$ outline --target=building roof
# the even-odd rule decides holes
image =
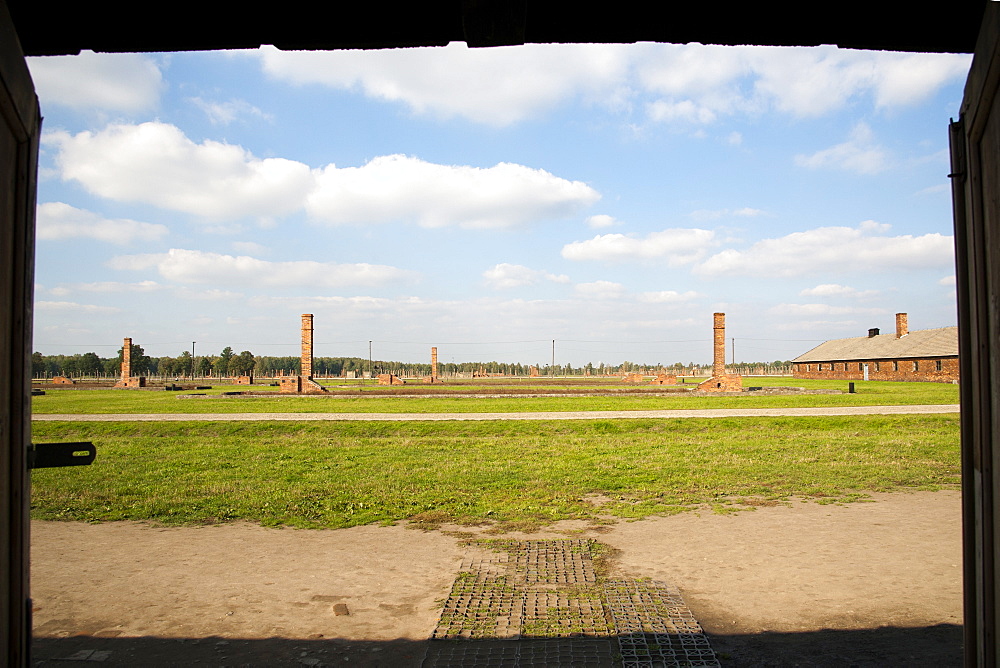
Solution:
[[[950,357],[958,355],[958,328],[953,326],[934,329],[912,331],[901,338],[896,338],[895,333],[883,334],[872,337],[855,337],[828,341],[795,358],[793,362],[821,362],[880,359],[918,358],[927,357]]]

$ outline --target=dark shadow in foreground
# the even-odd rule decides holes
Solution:
[[[339,639],[227,639],[221,638],[179,639],[76,636],[65,638],[35,638],[33,645],[33,665],[51,668],[70,668],[74,666],[191,666],[358,666],[364,668],[417,668],[423,663],[429,643],[484,643],[496,646],[499,653],[511,656],[512,645],[520,643],[537,646],[557,644],[576,649],[593,640],[581,639],[498,641],[359,641]],[[851,630],[828,630],[798,633],[767,632],[749,635],[710,635],[710,641],[722,666],[775,667],[843,667],[962,666],[962,627],[958,625],[938,625],[930,627]],[[517,665],[516,658],[498,665]],[[612,640],[612,653],[618,654],[617,643]]]
[[[840,668],[851,666],[859,668],[908,667],[916,668],[958,666],[963,666],[963,634],[961,625],[941,624],[936,626],[909,628],[885,627],[874,629],[848,630],[826,630],[796,633],[767,632],[747,635],[709,635],[710,641],[722,666],[742,666],[766,668],[792,666],[803,668]]]

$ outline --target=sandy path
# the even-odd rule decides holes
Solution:
[[[602,411],[490,413],[230,413],[162,414],[34,414],[32,420],[39,421],[121,421],[133,422],[156,421],[378,421],[511,420],[565,420],[643,418],[703,418],[866,415],[925,414],[959,413],[959,404],[941,405],[775,408],[771,409],[733,409]]]
[[[32,588],[35,601],[36,655],[42,665],[67,666],[74,662],[48,661],[90,651],[107,652],[105,665],[220,664],[417,666],[463,553],[457,537],[444,533],[409,530],[401,526],[318,531],[263,528],[246,524],[185,528],[157,528],[131,523],[32,523]],[[876,495],[877,502],[837,506],[803,502],[722,516],[703,511],[591,529],[578,522],[558,525],[545,536],[594,537],[620,550],[614,566],[619,574],[664,580],[679,587],[726,665],[958,665],[960,661],[961,584],[960,494],[956,491]]]

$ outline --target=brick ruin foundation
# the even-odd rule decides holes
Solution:
[[[405,381],[399,377],[393,374],[379,374],[377,377],[377,384],[381,386],[404,385]]]
[[[641,383],[645,382],[645,376],[641,373],[628,373],[622,378],[622,382],[627,383]]]
[[[714,313],[713,330],[713,373],[712,377],[698,385],[698,391],[718,392],[742,391],[742,378],[737,374],[727,374],[725,367],[725,313]]]
[[[239,385],[253,385],[253,375],[243,375],[245,376],[240,376],[235,379],[234,384]]]
[[[75,381],[71,379],[64,376],[54,376],[50,382],[56,385],[74,385]]]
[[[677,383],[677,379],[676,375],[672,374],[658,374],[655,379],[651,380],[651,384],[656,385],[672,385]]]
[[[301,346],[300,375],[281,379],[279,389],[280,393],[315,394],[323,394],[327,393],[326,389],[314,381],[312,377],[313,363],[313,314],[301,314]]]
[[[121,375],[119,380],[114,386],[114,388],[121,389],[131,389],[146,387],[146,377],[133,377],[131,369],[131,356],[132,338],[126,337],[123,344],[123,357],[121,365]]]

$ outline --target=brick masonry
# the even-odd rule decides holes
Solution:
[[[431,375],[422,378],[422,382],[428,384],[439,383],[440,381],[438,375],[438,351],[437,347],[431,347]]]
[[[628,373],[622,378],[622,382],[627,383],[641,383],[645,382],[645,378],[643,374],[639,373]]]
[[[313,355],[313,314],[303,314],[301,317],[301,359],[300,374],[305,378],[312,379]]]
[[[741,376],[734,374],[727,374],[725,367],[725,313],[714,313],[713,320],[713,373],[712,377],[698,385],[698,391],[715,392],[742,391],[742,381]]]
[[[404,385],[405,381],[399,377],[393,374],[379,374],[377,377],[377,381],[378,385],[388,386],[393,385]]]
[[[313,314],[301,314],[301,341],[300,376],[280,380],[279,392],[284,393],[317,394],[324,394],[328,391],[312,379],[313,363]]]
[[[234,384],[239,385],[253,385],[253,375],[246,375],[244,376],[240,376],[235,379]]]
[[[62,385],[74,385],[75,381],[64,376],[54,376],[51,380],[51,384]]]
[[[651,384],[658,385],[672,385],[677,383],[677,379],[676,375],[670,374],[658,374],[655,379],[651,381]]]
[[[288,377],[282,377],[279,381],[279,393],[293,393],[297,394],[301,392],[302,387],[301,378],[300,376],[292,376]]]
[[[929,382],[957,382],[959,378],[959,363],[958,356],[952,357],[835,361],[792,364],[794,378],[814,379],[864,380],[864,365],[868,364],[868,379],[884,381]]]
[[[915,349],[913,345],[898,351],[899,356],[892,356],[893,349],[880,349],[885,357],[878,357],[869,350],[865,355],[866,359],[843,359],[849,356],[848,350],[856,350],[852,343],[852,348],[834,348],[838,353],[828,354],[832,357],[844,356],[839,359],[822,360],[822,353],[810,359],[809,354],[803,356],[810,361],[794,362],[792,366],[793,378],[809,379],[865,380],[865,366],[868,380],[912,382],[958,382],[960,373],[958,356],[941,349],[942,345],[931,340],[924,340]],[[948,328],[910,332],[907,313],[896,313],[895,318],[895,334],[891,343],[905,339],[909,341],[927,334],[934,336]],[[868,339],[878,341],[890,335],[879,335],[879,329],[870,329]],[[854,338],[830,341],[823,345],[853,342]],[[930,346],[922,351],[919,346]]]
[[[121,366],[121,380],[124,381],[132,376],[131,369],[131,353],[132,339],[128,337],[124,338],[123,351],[123,360]]]
[[[133,377],[131,367],[131,356],[132,338],[126,337],[123,341],[123,360],[121,366],[121,377],[113,387],[119,389],[128,389],[141,388],[146,386],[146,377]]]

